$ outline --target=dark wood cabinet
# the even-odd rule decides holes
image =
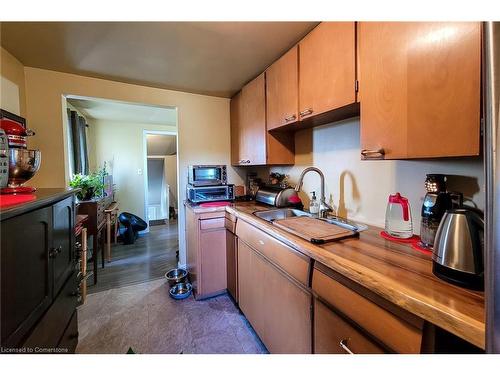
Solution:
[[[62,201],[57,203],[53,206],[53,247],[49,255],[53,256],[54,295],[58,293],[70,274],[74,269],[75,256],[74,235],[72,229],[74,226],[74,204],[71,196]]]
[[[1,346],[5,348],[57,348],[61,341],[75,312],[78,301],[78,285],[74,238],[74,194],[64,189],[41,189],[37,193],[34,201],[5,210],[1,212],[1,322]],[[73,352],[75,347],[63,347],[62,352]]]
[[[50,305],[53,297],[52,268],[53,263],[49,259],[49,252],[52,245],[52,210],[50,206],[33,212],[6,220],[1,222],[1,310],[1,336],[2,346],[14,346],[21,341]]]

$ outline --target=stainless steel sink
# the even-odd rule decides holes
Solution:
[[[313,215],[308,212],[290,208],[282,208],[278,209],[274,209],[262,211],[257,211],[252,214],[260,218],[269,222],[282,219],[294,217],[303,216],[313,217]],[[337,225],[351,230],[359,232],[368,229],[368,226],[342,218],[335,216],[330,216],[327,218],[320,218],[317,220],[322,220],[327,222],[333,225]]]
[[[257,211],[253,213],[256,216],[269,222],[273,221],[292,217],[305,216],[312,216],[310,213],[296,209],[286,208],[279,209],[274,209],[262,211]]]

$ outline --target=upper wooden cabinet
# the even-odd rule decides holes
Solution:
[[[243,87],[241,94],[241,111],[242,115],[239,130],[240,155],[243,160],[238,164],[244,164],[259,165],[266,164],[266,119],[265,96],[265,75],[263,73]]]
[[[362,22],[358,24],[359,68],[359,99],[361,103],[361,148],[367,157],[395,159],[465,156],[479,155],[480,149],[480,98],[481,76],[481,23],[412,22],[408,23]]]
[[[231,165],[238,165],[242,159],[241,154],[244,154],[241,150],[240,139],[240,129],[242,125],[242,112],[241,105],[242,107],[241,91],[231,98],[230,105],[230,129],[231,151]]]
[[[266,72],[267,86],[266,90],[267,106],[267,129],[269,130],[278,128],[282,126],[294,123],[298,120],[298,48],[296,45],[268,68]]]
[[[265,73],[263,73],[242,88],[242,90],[231,99],[230,108],[231,113],[230,117],[231,121],[231,160],[233,165],[247,166],[248,165],[282,165],[294,163],[294,141],[293,134],[268,134],[266,127],[266,84]]]
[[[299,116],[301,120],[306,118],[345,106],[354,103],[356,99],[355,80],[356,82],[355,22],[323,22],[307,35],[299,44]]]

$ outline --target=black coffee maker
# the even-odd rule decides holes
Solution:
[[[432,250],[436,233],[442,218],[447,210],[461,207],[463,202],[463,197],[461,193],[452,193],[447,191],[446,182],[446,176],[442,174],[427,174],[425,183],[426,193],[422,207],[421,214],[421,225],[420,234],[421,240],[420,245],[425,248]]]

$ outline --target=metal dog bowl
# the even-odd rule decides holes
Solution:
[[[188,272],[184,269],[180,268],[174,268],[176,269],[172,269],[165,274],[165,278],[166,278],[168,282],[170,287],[172,287],[179,283],[185,283],[187,280],[187,276]]]
[[[190,283],[179,283],[174,286],[170,288],[169,293],[171,297],[178,300],[183,299],[189,297],[192,291],[192,287]]]

